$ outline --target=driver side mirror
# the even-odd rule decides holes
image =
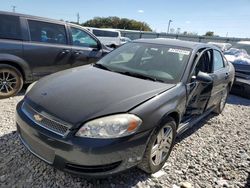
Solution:
[[[208,74],[204,72],[200,71],[199,71],[197,75],[198,76],[192,76],[192,81],[198,81],[202,83],[212,83],[213,82],[213,78]]]

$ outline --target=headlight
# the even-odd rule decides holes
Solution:
[[[116,115],[113,115],[101,118],[96,119],[88,122],[82,126],[76,134],[76,136],[82,137],[97,138],[114,138],[126,136],[132,134],[138,129],[142,122],[142,120],[138,117],[132,114],[120,114]]]
[[[37,82],[38,81],[34,82],[31,84],[30,84],[26,90],[25,95],[28,93]]]

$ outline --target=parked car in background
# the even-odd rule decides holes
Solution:
[[[208,44],[211,44],[216,46],[221,49],[222,53],[223,52],[231,48],[232,46],[232,44],[228,43],[214,42],[208,42]]]
[[[121,38],[121,34],[119,30],[114,29],[98,28],[88,27],[84,27],[92,33],[105,45],[114,49],[118,47],[122,44]]]
[[[250,98],[250,41],[241,41],[233,45],[231,49],[230,49],[224,53],[227,60],[233,64],[235,68],[235,79],[234,84],[232,89],[232,93],[248,98]]]
[[[12,96],[18,93],[22,87],[23,83],[30,83],[46,75],[59,71],[77,66],[89,64],[96,62],[111,50],[106,47],[91,33],[80,26],[60,21],[44,18],[8,12],[0,12],[0,98],[4,98]]]
[[[137,166],[149,174],[160,170],[169,156],[175,142],[176,136],[195,124],[212,111],[218,114],[222,112],[234,78],[234,69],[231,63],[227,62],[219,49],[213,45],[178,40],[156,39],[141,39],[123,45],[107,55],[95,64],[59,72],[42,79],[28,88],[25,98],[17,105],[16,118],[17,131],[24,145],[37,156],[48,163],[62,170],[72,173],[97,177],[116,173]]]
[[[127,43],[127,42],[131,42],[132,40],[130,38],[126,37],[122,37],[120,38],[121,42],[121,45]]]

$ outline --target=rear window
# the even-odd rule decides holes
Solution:
[[[118,37],[119,36],[118,32],[108,31],[103,30],[99,30],[93,29],[93,34],[98,37]]]
[[[66,44],[67,42],[67,40],[65,26],[63,25],[56,24],[39,21],[28,20],[29,27],[30,33],[31,41],[48,43],[57,44]]]
[[[21,35],[20,22],[19,17],[15,16],[4,15],[0,15],[0,38],[5,39],[9,39],[20,40],[22,39]]]

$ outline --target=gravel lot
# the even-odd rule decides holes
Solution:
[[[55,169],[46,164],[28,152],[20,142],[16,133],[14,113],[16,104],[24,96],[20,95],[9,99],[0,100],[0,178],[0,187],[132,187],[171,187],[175,188],[182,187],[246,187],[250,187],[250,100],[245,99],[234,96],[230,96],[228,103],[223,113],[218,116],[211,115],[193,128],[189,130],[178,139],[173,151],[167,163],[165,164],[164,169],[150,177],[137,169],[133,169],[125,173],[105,179],[99,180],[87,180],[83,178],[73,176]]]

